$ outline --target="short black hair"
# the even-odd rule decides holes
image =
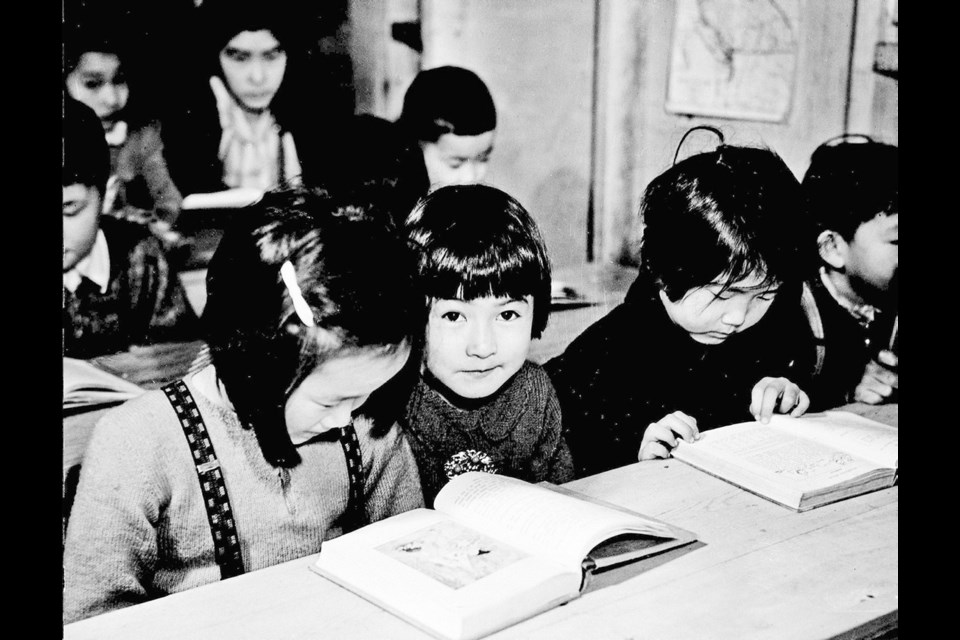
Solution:
[[[77,184],[97,188],[102,196],[105,191],[110,172],[110,155],[102,124],[92,109],[80,102],[64,94],[62,121],[62,186]]]
[[[359,198],[337,197],[320,188],[295,188],[270,192],[248,209],[236,225],[227,229],[209,265],[207,276],[207,299],[202,319],[204,337],[210,347],[212,360],[243,425],[254,430],[266,460],[276,466],[294,466],[301,461],[285,427],[284,410],[287,399],[306,376],[329,359],[354,350],[372,348],[392,352],[419,335],[420,307],[413,288],[413,254],[399,230]],[[314,325],[305,324],[294,303],[299,295],[289,289],[280,271],[289,262]]]
[[[444,66],[420,71],[405,93],[402,110],[397,122],[420,142],[435,142],[444,134],[467,136],[479,135],[495,129],[497,124],[497,115],[492,95],[483,80],[474,72],[464,68],[452,66]]]
[[[409,237],[419,251],[417,274],[419,290],[426,300],[443,299],[461,299],[467,301],[489,296],[521,299],[531,294],[534,301],[532,337],[539,338],[546,327],[549,315],[551,295],[551,268],[544,240],[533,218],[517,200],[500,190],[485,184],[446,186],[434,191],[419,202],[406,220]]]
[[[870,140],[856,142],[842,137],[838,142],[828,141],[818,147],[811,156],[811,162],[803,179],[802,186],[804,206],[815,227],[813,231],[818,234],[825,230],[835,231],[849,242],[860,225],[881,213],[899,213],[898,164],[898,147]]]
[[[721,144],[716,150],[690,156],[660,174],[647,186],[641,206],[641,215],[644,226],[640,249],[641,270],[656,282],[672,301],[679,300],[690,289],[715,283],[732,284],[752,274],[758,274],[766,286],[802,280],[806,267],[804,220],[800,207],[799,183],[782,159],[773,150]]]

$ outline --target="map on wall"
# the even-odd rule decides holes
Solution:
[[[768,121],[783,121],[788,114],[792,100],[798,57],[799,25],[799,0],[677,0],[667,93],[666,109],[672,113]]]

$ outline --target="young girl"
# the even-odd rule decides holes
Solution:
[[[164,157],[159,122],[147,116],[142,100],[132,99],[128,73],[130,52],[126,45],[125,34],[107,33],[117,25],[85,24],[67,30],[64,39],[64,85],[69,95],[94,110],[102,125],[105,138],[110,148],[110,177],[103,195],[103,213],[145,221],[159,237],[173,241],[171,228],[179,214],[182,198],[169,174]]]
[[[227,231],[209,267],[204,325],[213,363],[178,382],[150,392],[111,411],[98,424],[86,452],[66,536],[64,558],[64,623],[315,553],[323,541],[362,524],[423,505],[416,466],[405,438],[381,410],[372,421],[368,396],[394,376],[406,363],[418,315],[412,289],[410,252],[398,234],[375,221],[356,202],[334,202],[321,191],[269,192],[240,224]],[[224,491],[226,505],[216,497]]]
[[[501,473],[530,481],[564,482],[572,478],[571,456],[561,433],[559,406],[549,379],[540,367],[527,360],[531,339],[541,335],[547,323],[550,299],[550,268],[543,240],[532,218],[514,198],[488,185],[447,186],[432,193],[410,214],[407,223],[408,233],[420,252],[418,272],[419,289],[427,303],[425,353],[421,367],[421,377],[407,405],[406,420],[428,505],[449,478],[472,468]]]
[[[810,401],[797,385],[787,378],[804,321],[799,310],[799,294],[805,266],[798,181],[773,151],[720,145],[715,151],[688,157],[654,179],[646,190],[641,211],[645,225],[640,254],[640,272],[622,304],[585,331],[562,354],[545,365],[560,398],[565,430],[580,477],[645,459],[668,457],[678,438],[693,442],[701,431],[754,417],[766,421],[773,412],[802,414]]]

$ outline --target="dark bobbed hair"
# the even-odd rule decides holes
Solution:
[[[420,305],[413,291],[413,255],[400,232],[359,198],[334,197],[322,189],[296,188],[269,192],[226,231],[209,266],[207,276],[207,300],[202,319],[204,337],[210,347],[212,361],[242,424],[255,432],[266,460],[274,466],[293,467],[301,461],[285,427],[284,410],[287,399],[304,378],[327,360],[361,349],[383,349],[387,354],[420,335]],[[316,326],[308,327],[294,307],[294,298],[281,276],[281,267],[289,260]]]
[[[551,296],[551,268],[544,240],[533,218],[517,200],[500,190],[486,184],[444,186],[422,199],[407,218],[406,225],[409,236],[419,252],[417,272],[419,291],[428,302],[435,299],[460,299],[468,301],[487,296],[521,298],[531,294],[534,301],[532,337],[539,338],[547,325]]]
[[[98,188],[100,195],[104,194],[110,171],[110,154],[101,123],[94,111],[82,103],[64,94],[62,121],[62,186],[77,184]]]
[[[765,286],[801,281],[806,267],[804,220],[800,207],[799,183],[782,159],[770,149],[721,145],[713,151],[694,155],[679,162],[655,178],[647,187],[641,206],[644,229],[640,247],[641,271],[653,279],[673,302],[681,299],[690,289],[716,283],[728,286],[752,274],[760,275]]]
[[[811,156],[811,162],[803,179],[802,188],[804,205],[814,225],[814,234],[827,230],[834,230],[847,240],[851,240],[859,226],[881,213],[899,213],[898,162],[898,147],[874,141],[868,138],[862,142],[853,142],[850,138],[843,136],[828,141],[818,147]]]
[[[402,110],[398,120],[399,124],[406,129],[409,135],[422,142],[435,142],[443,135],[448,133],[465,136],[479,135],[495,129],[497,124],[497,115],[493,99],[486,85],[476,73],[467,69],[453,66],[443,66],[419,72],[405,93]]]

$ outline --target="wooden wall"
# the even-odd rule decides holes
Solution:
[[[530,209],[544,230],[553,260],[560,266],[596,259],[604,261],[630,259],[643,228],[636,215],[643,190],[651,179],[670,165],[683,132],[696,124],[711,124],[723,130],[729,143],[767,145],[778,152],[800,178],[816,145],[843,132],[868,133],[888,142],[898,144],[898,77],[874,72],[874,48],[879,40],[890,38],[889,15],[897,0],[801,0],[797,66],[791,106],[782,123],[676,115],[665,109],[676,0],[419,0],[351,0],[358,110],[395,118],[404,89],[418,69],[453,63],[476,70],[492,89],[501,122],[488,180],[513,194]],[[423,57],[389,38],[389,24],[399,16],[406,19],[419,15],[423,39]]]

